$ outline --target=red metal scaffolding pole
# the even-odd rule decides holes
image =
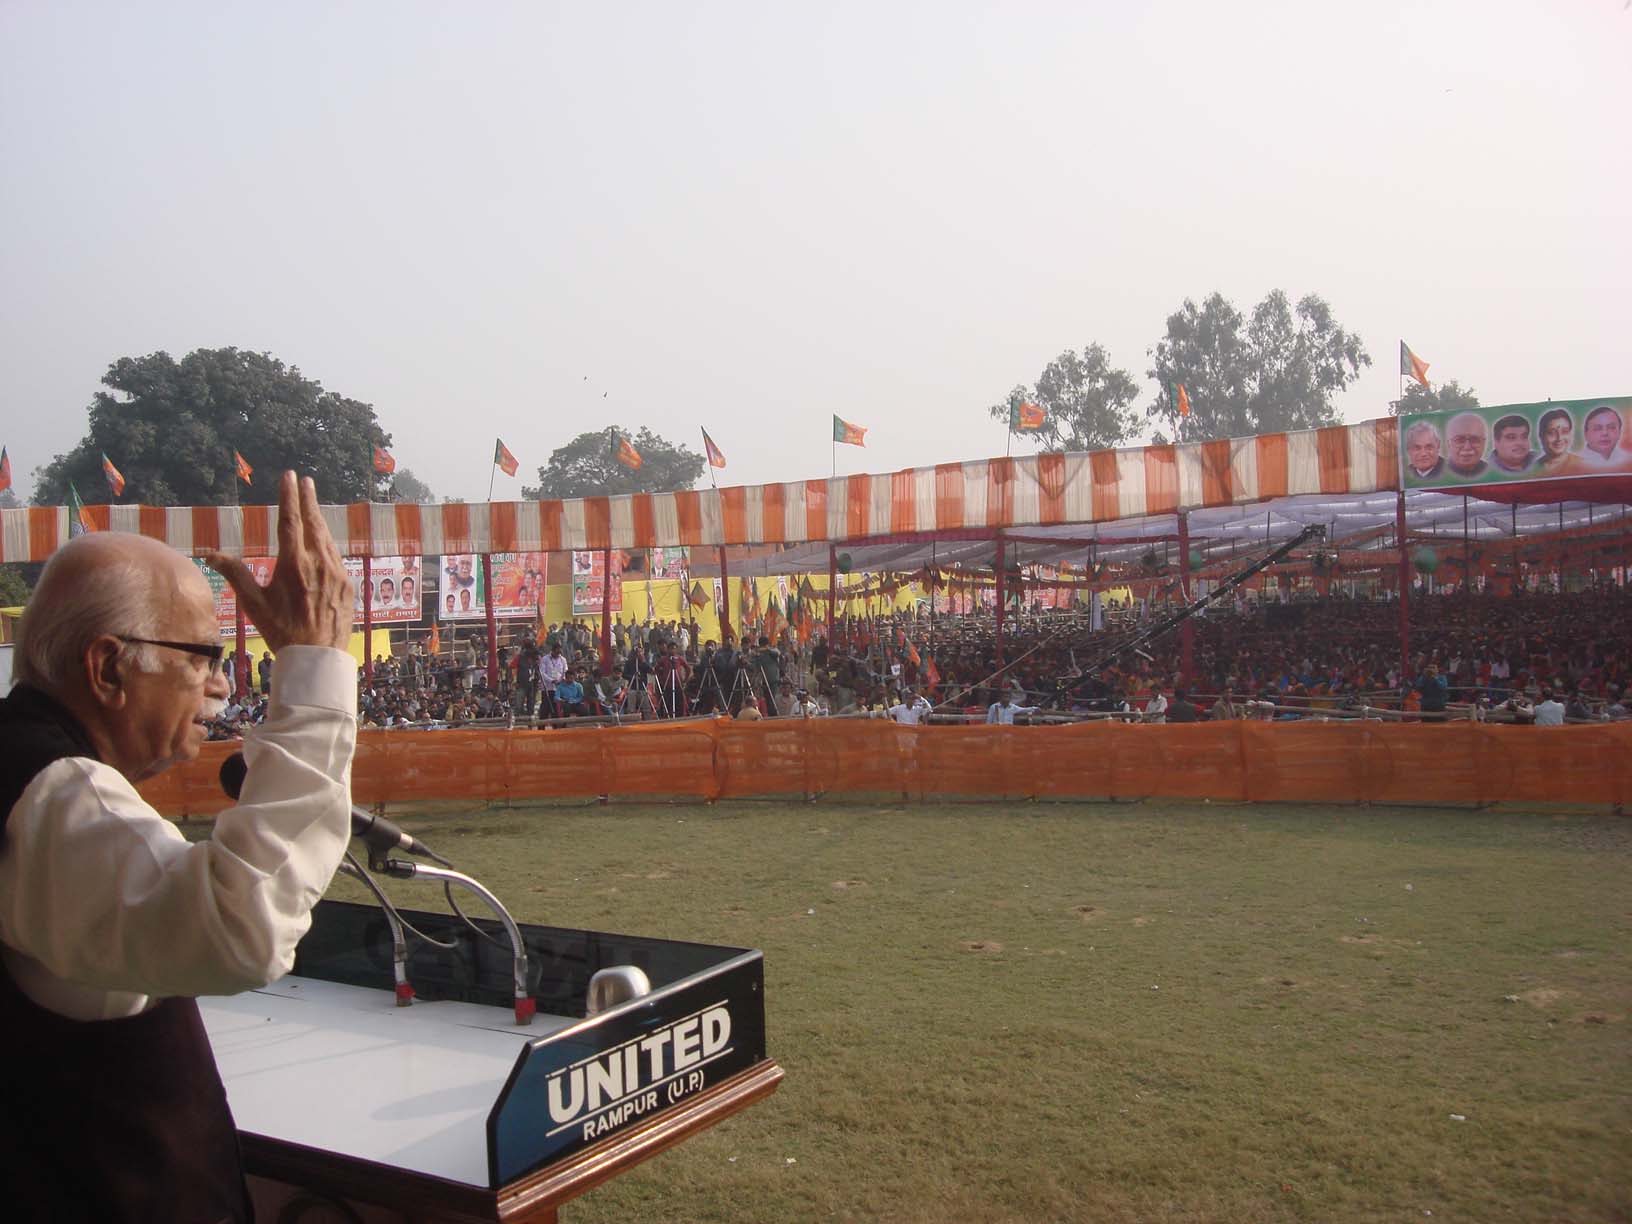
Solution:
[[[730,602],[729,579],[727,564],[726,548],[722,545],[719,549],[719,564],[721,584],[720,606],[718,610],[721,629],[721,646],[725,644],[732,635],[730,616]]]
[[[487,682],[490,692],[497,693],[499,672],[498,670],[495,595],[492,579],[491,554],[482,554],[482,571],[487,639]]]
[[[837,556],[836,545],[830,544],[829,551],[829,579],[826,622],[826,636],[828,648],[832,650],[834,643],[834,635],[837,581]]]
[[[1410,683],[1410,637],[1409,610],[1411,579],[1411,567],[1407,549],[1405,495],[1403,489],[1397,496],[1396,521],[1396,540],[1399,552],[1399,623],[1401,670],[1401,683]]]
[[[1177,514],[1181,596],[1183,603],[1188,606],[1192,600],[1190,573],[1188,516],[1185,511]],[[1193,663],[1194,625],[1192,618],[1186,618],[1181,625],[1181,674],[1184,685],[1188,687],[1192,683]]]
[[[600,634],[600,671],[603,676],[611,673],[613,660],[612,653],[611,618],[613,577],[612,568],[612,551],[609,545],[605,550],[603,562],[603,595]]]
[[[371,682],[373,677],[372,620],[372,598],[373,588],[371,572],[371,557],[366,555],[362,559],[362,603],[363,621],[364,679]]]

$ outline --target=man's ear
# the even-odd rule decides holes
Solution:
[[[82,657],[87,690],[92,700],[99,705],[109,709],[122,709],[127,698],[124,686],[124,642],[112,635],[100,635],[87,646]]]

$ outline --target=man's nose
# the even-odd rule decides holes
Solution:
[[[219,698],[224,699],[230,695],[231,689],[224,671],[220,670],[213,670],[206,680],[205,693],[213,698]]]

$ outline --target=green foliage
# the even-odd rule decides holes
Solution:
[[[0,564],[0,607],[13,607],[25,605],[31,593],[31,586],[25,575],[23,566],[18,564]]]
[[[36,471],[35,501],[41,505],[66,502],[69,482],[73,482],[87,501],[111,500],[99,458],[105,452],[127,479],[122,501],[161,505],[194,505],[275,502],[280,474],[289,467],[313,476],[323,501],[346,502],[377,499],[389,479],[372,471],[372,447],[390,444],[370,405],[334,393],[268,354],[225,349],[193,351],[178,362],[162,351],[136,358],[121,358],[108,369],[89,409],[89,430],[77,446]],[[255,470],[251,486],[236,481],[232,452],[237,449]]]
[[[1138,417],[1133,405],[1139,388],[1127,372],[1112,367],[1105,349],[1096,343],[1087,345],[1080,353],[1067,349],[1045,367],[1033,387],[1015,386],[1005,401],[989,408],[989,416],[1008,422],[1022,402],[1030,401],[1047,411],[1047,422],[1042,430],[1017,434],[1044,449],[1081,451],[1111,448],[1123,444],[1134,435]]]
[[[539,486],[523,488],[523,498],[540,500],[673,491],[691,488],[703,473],[705,458],[683,445],[675,445],[644,427],[628,437],[643,459],[639,470],[630,469],[614,459],[614,440],[610,429],[582,433],[551,454],[548,463],[538,469]]]
[[[1273,290],[1245,317],[1217,291],[1198,305],[1189,298],[1167,321],[1166,334],[1149,353],[1153,363],[1146,374],[1160,385],[1158,396],[1145,410],[1146,419],[1161,423],[1157,439],[1187,442],[1309,428],[1337,423],[1331,397],[1354,381],[1371,360],[1359,338],[1339,327],[1324,299],[1307,294],[1293,308],[1283,290]],[[1170,389],[1176,383],[1185,384],[1193,411],[1182,418]]]
[[[391,478],[387,495],[391,501],[423,504],[435,503],[436,499],[430,487],[406,468],[399,468]]]
[[[1413,379],[1408,385],[1401,400],[1390,403],[1390,414],[1398,416],[1433,412],[1454,411],[1479,407],[1480,403],[1476,392],[1471,388],[1462,388],[1455,379],[1427,389]]]

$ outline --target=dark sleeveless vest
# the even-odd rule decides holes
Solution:
[[[32,1003],[0,961],[0,1041],[7,1056],[4,1078],[8,1107],[0,1110],[0,1213],[9,1221],[203,1223],[252,1220],[234,1123],[195,1000],[169,997],[138,1017],[92,1022],[73,1021]],[[0,701],[0,836],[16,802],[34,777],[53,762],[66,757],[97,757],[78,720],[51,698],[25,684]]]

